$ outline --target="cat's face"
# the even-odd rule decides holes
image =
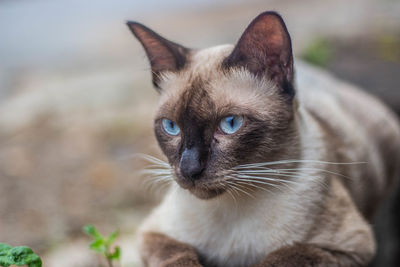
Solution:
[[[232,177],[235,167],[239,165],[282,158],[289,153],[296,139],[293,108],[292,63],[290,40],[283,22],[277,14],[268,12],[262,14],[252,22],[235,47],[229,45],[194,51],[185,48],[164,39],[142,25],[135,23],[128,24],[144,46],[152,64],[154,83],[161,93],[160,104],[155,118],[154,129],[157,139],[175,174],[175,178],[180,186],[191,191],[196,196],[204,199],[213,197],[223,193]]]

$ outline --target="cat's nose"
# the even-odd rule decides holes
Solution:
[[[195,148],[189,148],[191,149],[186,148],[183,152],[181,156],[180,163],[179,165],[181,173],[185,178],[195,180],[193,179],[197,179],[204,169],[203,165],[200,162],[200,153],[199,149]]]

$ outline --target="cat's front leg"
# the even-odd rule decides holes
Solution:
[[[141,247],[141,254],[144,266],[149,267],[202,267],[199,261],[198,256],[194,248],[189,245],[175,240],[163,234],[154,232],[147,232],[142,234]]]
[[[343,267],[359,267],[367,265],[367,256],[353,252],[342,251],[329,248],[325,248],[318,245],[299,243],[291,246],[286,246],[272,252],[261,262],[250,267],[297,267],[301,266],[310,267],[336,266]]]

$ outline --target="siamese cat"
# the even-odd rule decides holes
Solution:
[[[375,255],[376,246],[370,223],[381,200],[395,184],[399,175],[400,145],[400,129],[395,115],[375,98],[344,83],[330,82],[329,77],[322,79],[307,77],[307,66],[299,62],[298,76],[304,81],[296,84],[290,36],[282,18],[276,12],[263,12],[251,22],[235,45],[224,45],[200,50],[188,48],[167,40],[148,28],[136,22],[127,22],[129,28],[143,46],[150,61],[153,83],[160,94],[160,100],[154,123],[154,131],[159,144],[169,162],[152,159],[156,167],[152,172],[160,178],[174,181],[164,199],[144,223],[140,231],[140,251],[144,266],[219,266],[239,267],[250,266],[366,266]]]

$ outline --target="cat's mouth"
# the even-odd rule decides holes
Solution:
[[[191,192],[192,194],[201,199],[210,199],[222,194],[226,191],[226,187],[218,181],[214,180],[207,179],[206,177],[202,177],[197,179],[188,179],[178,174],[177,173],[175,179],[179,186]]]
[[[216,186],[215,188],[208,186],[206,187],[198,186],[189,190],[192,194],[201,199],[208,199],[213,198],[222,194],[226,191],[225,188]]]

